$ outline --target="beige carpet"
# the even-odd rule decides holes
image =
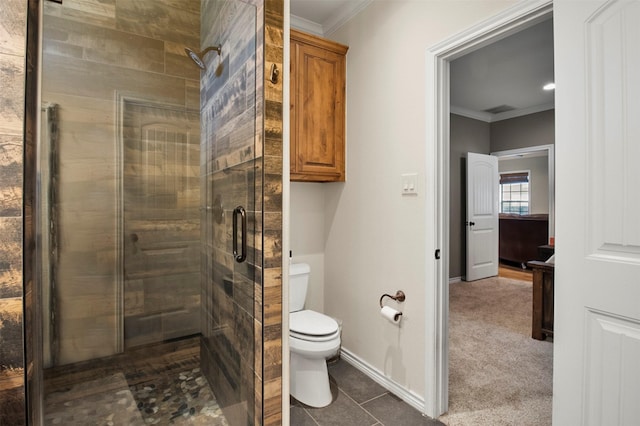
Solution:
[[[449,426],[513,425],[524,426],[542,426],[551,424],[553,343],[549,341],[538,341],[531,338],[531,306],[532,290],[531,283],[517,280],[496,277],[477,281],[450,284],[449,411],[439,419]]]

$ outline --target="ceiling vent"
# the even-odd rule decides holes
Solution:
[[[511,106],[507,105],[501,105],[489,109],[485,109],[484,111],[491,114],[497,114],[509,111],[511,111],[515,110],[515,108]]]

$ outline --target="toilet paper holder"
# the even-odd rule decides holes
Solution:
[[[404,292],[402,290],[398,290],[394,296],[393,296],[389,294],[383,294],[380,298],[380,306],[382,309],[383,305],[383,300],[386,296],[387,297],[399,302],[404,302],[406,297]]]
[[[399,302],[404,302],[406,297],[404,291],[398,290],[394,296],[387,294],[383,294],[380,299],[381,314],[385,317],[390,321],[394,323],[399,323],[400,318],[403,314],[399,311],[397,311],[391,307],[383,306],[383,301],[385,297],[387,297]]]

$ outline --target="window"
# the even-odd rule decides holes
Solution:
[[[530,198],[529,189],[529,171],[523,172],[509,172],[500,174],[500,213],[521,214],[529,214],[529,202]]]

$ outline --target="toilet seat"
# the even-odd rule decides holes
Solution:
[[[323,314],[310,310],[304,310],[290,313],[290,337],[313,342],[322,342],[332,340],[339,337],[340,332],[338,324],[334,319]]]
[[[321,336],[316,336],[299,333],[294,332],[290,331],[290,337],[312,342],[322,342],[332,340],[339,336],[339,330],[329,335]]]

